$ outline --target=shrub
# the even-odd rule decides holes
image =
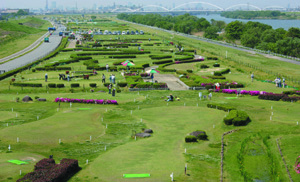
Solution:
[[[223,120],[226,125],[231,125],[233,124],[235,126],[244,126],[246,125],[251,121],[248,115],[245,111],[232,110],[228,113],[230,114],[223,119]]]
[[[214,74],[214,76],[222,76],[222,73],[219,71],[215,71]]]
[[[209,68],[209,66],[204,64],[201,64],[200,67],[202,69]]]
[[[109,56],[109,58],[117,59],[124,58],[136,58],[136,56],[134,55],[112,55],[114,56]]]
[[[172,58],[172,55],[150,55],[148,56],[152,59],[163,59]]]
[[[36,101],[38,99],[40,98],[37,96],[35,96]]]
[[[63,84],[57,84],[57,88],[62,88],[66,86]]]
[[[71,88],[75,88],[80,86],[80,84],[78,83],[72,83],[71,86]]]
[[[49,83],[48,86],[50,88],[56,88],[57,85],[54,83]]]
[[[218,58],[216,57],[207,57],[207,60],[218,60]]]
[[[213,67],[220,67],[220,64],[219,63],[215,63],[214,65],[213,63]]]
[[[90,85],[89,83],[90,87],[96,87],[98,85],[95,83],[90,83]]]
[[[66,74],[69,74],[69,71],[66,71]]]
[[[143,68],[150,67],[149,63],[147,63],[145,64],[142,65]]]
[[[42,87],[42,84],[40,83],[13,83],[14,86],[31,87]]]
[[[194,136],[200,140],[207,140],[208,137],[205,131],[199,130],[196,131],[189,134],[193,136]]]
[[[118,86],[122,87],[126,87],[127,86],[127,82],[121,82],[117,84],[119,85]]]
[[[280,94],[266,93],[267,94],[260,95],[259,94],[258,99],[269,100],[278,101],[284,97],[288,97],[287,96],[286,94]]]
[[[14,78],[12,78],[11,81],[13,82],[17,79]]]
[[[192,135],[189,135],[185,137],[185,142],[189,143],[190,142],[197,142],[197,138],[196,137]]]
[[[192,73],[194,71],[189,69],[188,69],[186,70],[188,73]]]
[[[222,76],[206,76],[212,79],[226,79],[226,77]]]
[[[191,60],[195,57],[193,56],[185,56],[183,57],[177,57],[173,59],[176,61],[180,61],[187,60]]]
[[[235,110],[237,109],[231,106],[218,104],[207,104],[207,105],[208,108],[212,108],[225,111],[226,112],[233,110]]]
[[[36,69],[32,69],[32,72],[36,72]]]

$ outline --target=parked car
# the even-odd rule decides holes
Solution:
[[[131,31],[131,35],[135,35],[135,32],[133,31]]]
[[[128,36],[130,33],[129,29],[126,33]]]
[[[125,35],[127,33],[124,31],[122,31],[122,35]]]
[[[144,35],[144,33],[141,29],[140,34],[143,35]]]
[[[139,35],[139,33],[137,29],[135,33],[137,35]]]

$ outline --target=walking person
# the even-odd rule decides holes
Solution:
[[[282,88],[285,88],[285,78],[283,76],[282,83]]]
[[[109,84],[108,88],[109,90],[109,94],[111,94],[112,84]]]
[[[111,84],[112,82],[112,73],[109,78],[110,82]]]
[[[112,83],[115,84],[115,75],[113,73],[112,78]]]
[[[278,87],[278,76],[275,80],[276,87]]]
[[[70,75],[68,73],[67,78],[68,83],[70,80]]]
[[[281,80],[282,79],[278,78],[278,87],[281,88]]]
[[[106,69],[108,73],[109,70],[109,66],[110,65],[106,64]]]
[[[154,74],[152,72],[151,75],[152,83],[154,80],[153,81],[154,78]]]
[[[45,75],[45,82],[47,82],[48,76],[47,72]]]
[[[106,78],[104,74],[102,76],[102,83],[105,83],[105,80]]]
[[[252,73],[251,76],[251,81],[253,82],[254,77],[254,73]]]

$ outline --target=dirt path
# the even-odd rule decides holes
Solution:
[[[154,80],[158,80],[156,81],[161,82],[167,83],[169,89],[172,90],[188,90],[188,86],[186,85],[175,76],[172,74],[163,74],[155,73],[154,76]],[[155,69],[159,66],[153,66],[145,69],[145,71],[151,70],[153,68]],[[148,79],[144,81],[151,81],[151,79]]]
[[[75,48],[76,46],[76,40],[70,40],[70,43],[67,48]]]

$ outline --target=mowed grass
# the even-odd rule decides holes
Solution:
[[[203,129],[207,131],[209,136],[218,132],[213,131],[213,125],[218,123],[222,116],[222,115],[216,113],[222,113],[222,111],[213,110],[206,108],[177,106],[177,107],[168,106],[158,107],[148,109],[143,109],[134,112],[134,116],[137,118],[141,117],[148,127],[154,130],[153,137],[145,139],[138,139],[127,144],[114,149],[94,160],[92,164],[87,166],[84,170],[74,177],[74,182],[77,178],[93,181],[93,177],[100,181],[130,181],[127,179],[123,179],[122,175],[128,173],[150,173],[152,178],[133,180],[136,181],[168,181],[170,173],[174,172],[176,177],[183,177],[185,162],[184,152],[185,146],[187,149],[187,153],[189,153],[189,148],[197,147],[199,149],[206,146],[208,142],[204,141],[197,144],[184,145],[184,137],[189,133],[198,129]],[[197,180],[199,171],[194,171],[190,174],[189,181]],[[214,163],[211,173],[216,172],[219,170],[217,163]],[[214,136],[209,142],[214,142],[216,138]],[[201,152],[197,151],[201,154],[207,154],[205,151]],[[207,179],[207,181],[214,180],[212,179]],[[214,179],[218,179],[217,175]]]

